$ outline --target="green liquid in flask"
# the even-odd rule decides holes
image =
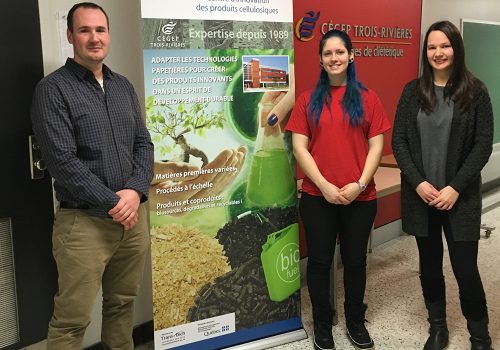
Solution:
[[[265,207],[285,207],[293,204],[296,196],[296,186],[287,153],[285,149],[263,149],[256,152],[253,158],[246,193],[250,206]]]

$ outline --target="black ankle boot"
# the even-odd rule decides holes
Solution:
[[[374,349],[374,342],[364,324],[365,320],[361,321],[347,324],[347,334],[349,339],[354,347],[359,350],[370,350]]]
[[[446,303],[444,299],[436,302],[429,302],[425,301],[425,304],[428,311],[428,321],[430,325],[429,332],[429,336],[424,346],[424,350],[441,350],[446,348],[448,344],[449,334],[447,327],[446,318]]]
[[[313,335],[314,349],[317,350],[335,350],[335,346],[334,341],[332,335],[332,323],[327,321],[314,321],[314,331]]]
[[[367,304],[353,305],[349,305],[346,303],[344,303],[345,314],[346,318],[347,335],[349,340],[356,349],[363,350],[371,350],[375,348],[374,342],[365,326],[365,313],[367,308]]]
[[[467,327],[469,331],[470,335],[471,346],[471,350],[492,350],[492,341],[489,335],[488,329],[488,325],[489,321],[488,316],[485,316],[484,318],[478,321],[470,320],[472,319],[467,319]]]

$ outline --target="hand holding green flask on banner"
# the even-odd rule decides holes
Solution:
[[[258,117],[259,125],[255,147],[255,152],[253,156],[247,188],[246,194],[250,207],[275,207],[279,206],[284,207],[292,205],[295,201],[295,181],[279,124],[279,118],[271,111],[276,110],[275,100],[270,92],[266,92],[263,97],[259,105]],[[286,98],[285,102],[290,98],[282,95],[281,101]]]

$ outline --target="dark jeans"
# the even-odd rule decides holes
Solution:
[[[429,303],[445,299],[445,282],[443,274],[443,247],[442,232],[443,228],[447,244],[452,268],[459,287],[461,307],[465,317],[475,320],[479,320],[486,316],[487,311],[485,295],[477,264],[478,248],[478,241],[454,241],[451,231],[447,212],[438,210],[434,208],[429,208],[429,237],[416,237],[419,252],[421,272],[421,281],[424,297]]]
[[[377,208],[376,200],[366,201],[355,201],[348,205],[338,205],[329,203],[321,196],[311,196],[303,192],[299,207],[306,234],[308,251],[307,282],[313,310],[313,320],[332,322],[333,312],[330,302],[330,271],[338,236],[340,240],[340,251],[344,268],[345,310],[347,322],[357,321],[364,317],[365,306],[363,302],[366,283],[366,261],[367,245]]]

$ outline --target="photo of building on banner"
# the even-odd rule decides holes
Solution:
[[[234,5],[231,10],[261,11],[251,22],[230,13],[214,14],[215,8],[204,10],[204,1],[193,3],[175,18],[169,9],[162,18],[160,2],[143,1],[144,70],[147,124],[155,147],[155,173],[150,193],[150,207],[155,349],[215,349],[300,329],[300,285],[298,231],[296,212],[296,184],[290,144],[281,129],[294,103],[293,40],[291,13],[284,22],[268,16],[278,13],[284,4],[272,1],[265,5]],[[147,9],[155,7],[154,18]],[[193,18],[186,18],[186,13],[191,13]]]

